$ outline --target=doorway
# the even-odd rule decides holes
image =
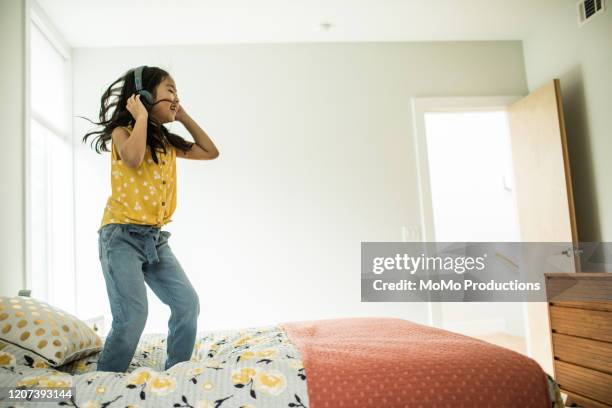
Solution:
[[[434,230],[433,236],[437,242],[507,242],[520,241],[520,234],[516,208],[516,203],[512,187],[513,181],[512,156],[506,111],[485,111],[435,112],[425,112],[425,124],[430,182],[432,195]]]
[[[426,241],[447,242],[520,242],[520,232],[514,188],[511,141],[506,107],[520,97],[503,97],[499,98],[446,98],[418,99],[414,101],[419,174],[422,194],[421,198],[423,233]],[[465,302],[430,302],[430,323],[434,326],[479,338],[527,354],[525,335],[525,305],[520,302],[495,302],[494,307],[489,303]]]

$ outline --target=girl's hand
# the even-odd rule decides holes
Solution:
[[[148,112],[143,104],[140,99],[140,94],[134,94],[128,99],[126,108],[131,114],[136,121],[140,117],[148,118]]]
[[[177,111],[175,116],[175,120],[181,122],[188,117],[188,116],[187,112],[183,109],[182,105],[179,104],[177,108]]]

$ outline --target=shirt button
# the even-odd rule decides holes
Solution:
[[[164,180],[162,180],[162,184],[166,184],[166,181]]]
[[[164,202],[162,202],[162,206],[165,206],[166,203]]]
[[[162,164],[165,165],[167,163],[164,161],[162,161]]]

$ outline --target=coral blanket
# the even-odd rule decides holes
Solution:
[[[470,337],[396,318],[361,317],[288,322],[280,324],[300,350],[307,379],[310,408],[341,408],[443,407],[550,407],[551,403],[547,388],[546,375],[535,361],[516,352]]]

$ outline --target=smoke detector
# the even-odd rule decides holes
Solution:
[[[601,14],[606,10],[605,4],[605,0],[580,0],[577,4],[578,22],[578,26],[581,27],[597,15]]]
[[[334,26],[334,24],[328,21],[323,21],[325,22],[321,22],[316,28],[317,31],[326,32],[330,31]]]

